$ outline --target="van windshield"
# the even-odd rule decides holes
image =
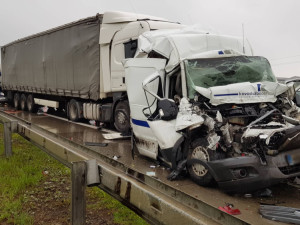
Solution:
[[[250,82],[260,82],[265,81],[276,82],[276,79],[273,73],[270,65],[267,59],[257,56],[235,56],[233,57],[211,58],[195,59],[185,60],[185,67],[187,79],[188,97],[193,99],[195,92],[194,87],[197,86],[205,88],[208,88],[216,86],[221,86],[235,83]]]

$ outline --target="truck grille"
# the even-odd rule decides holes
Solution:
[[[295,173],[300,172],[300,165],[292,165],[294,166],[279,167],[279,169],[283,174],[288,175]]]

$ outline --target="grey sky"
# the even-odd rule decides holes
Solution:
[[[245,32],[245,36],[250,42],[253,48],[255,55],[261,55],[267,57],[270,61],[277,76],[300,76],[300,0],[182,0],[80,0],[0,0],[0,46],[17,39],[57,26],[79,19],[108,11],[116,10],[146,14],[162,17],[185,24],[198,24],[204,29],[222,34],[242,36],[242,23],[244,23]]]

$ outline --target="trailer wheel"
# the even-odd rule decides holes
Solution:
[[[37,112],[38,106],[34,103],[34,99],[32,94],[29,94],[27,97],[26,103],[28,111],[33,113]]]
[[[19,109],[20,105],[20,95],[17,91],[14,95],[13,101],[13,105],[16,110]]]
[[[68,104],[68,118],[72,121],[76,122],[81,118],[81,114],[82,108],[79,102],[74,99],[71,99]]]
[[[207,140],[203,138],[199,138],[192,142],[189,151],[187,159],[199,159],[205,161],[211,161],[215,160],[220,159],[220,155],[219,154],[216,150],[212,150],[208,148],[208,144]],[[187,168],[191,178],[194,182],[202,186],[208,186],[212,185],[214,180],[212,176],[206,168],[200,164],[194,163]]]
[[[128,133],[130,129],[130,113],[129,104],[127,100],[125,101],[120,101],[117,105],[114,112],[114,125],[117,130],[122,133]]]
[[[23,94],[25,93],[21,94],[20,101],[20,108],[22,111],[26,111],[27,109],[27,103],[26,105],[27,98],[25,94]]]

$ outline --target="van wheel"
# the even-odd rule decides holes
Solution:
[[[76,122],[81,118],[82,112],[82,104],[74,99],[71,99],[68,104],[68,118],[72,121]]]
[[[26,105],[27,98],[25,94],[23,94],[25,93],[21,94],[20,101],[20,108],[22,111],[26,111],[27,109],[27,103]]]
[[[19,109],[20,105],[20,95],[17,91],[14,95],[13,101],[13,105],[16,110]]]
[[[215,150],[212,150],[208,148],[208,144],[207,140],[203,138],[199,138],[192,142],[188,154],[188,160],[191,159],[199,159],[203,161],[211,161],[216,160],[221,158],[221,157],[220,153]],[[207,169],[203,166],[199,164],[195,163],[188,166],[188,171],[192,180],[196,183],[202,186],[209,186],[213,184],[214,179]]]
[[[129,104],[127,100],[125,101],[120,101],[117,105],[114,112],[114,125],[117,130],[122,133],[129,133],[130,127],[130,113]]]
[[[27,97],[26,103],[28,111],[33,113],[37,112],[38,108],[38,104],[37,106],[34,102],[34,99],[32,94],[29,94]]]

